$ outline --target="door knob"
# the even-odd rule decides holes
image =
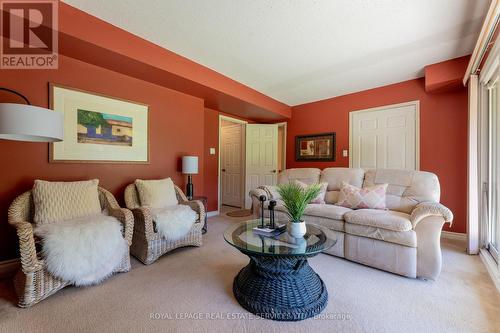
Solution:
[[[276,173],[276,170],[273,170],[270,172],[275,173]]]
[[[227,170],[225,169],[220,170],[223,172],[224,172]]]

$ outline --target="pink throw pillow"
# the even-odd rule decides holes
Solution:
[[[309,203],[313,204],[325,204],[325,197],[328,185],[328,183],[324,182],[323,183],[319,183],[320,187],[320,191],[316,197]],[[309,186],[308,185],[298,180],[295,180],[295,183],[299,185],[303,188],[307,188]]]
[[[336,205],[354,209],[361,209],[365,208],[372,209],[386,209],[386,191],[389,184],[381,184],[363,188],[359,188],[342,181],[338,202],[337,201]]]

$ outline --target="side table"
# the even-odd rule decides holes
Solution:
[[[208,212],[207,208],[208,198],[205,196],[193,196],[192,200],[198,200],[202,202],[205,208],[205,218],[204,225],[202,229],[202,234],[205,234],[207,231],[207,215],[206,213]]]

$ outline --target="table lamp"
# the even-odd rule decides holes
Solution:
[[[192,181],[192,175],[194,174],[198,174],[198,157],[196,156],[183,156],[182,159],[182,173],[188,175],[188,182],[186,186],[186,194],[189,200],[192,200],[194,192],[194,189]]]

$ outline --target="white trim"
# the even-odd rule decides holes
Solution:
[[[483,24],[477,41],[464,76],[463,81],[464,86],[466,85],[471,75],[476,74],[479,67],[488,49],[490,43],[493,36],[499,20],[500,12],[500,7],[499,0],[492,0],[488,11]]]
[[[20,267],[20,260],[19,258],[15,258],[10,260],[0,261],[0,279],[4,279],[13,277]]]
[[[215,211],[211,211],[206,213],[207,217],[213,217],[219,215],[220,215],[220,214],[219,210]]]
[[[467,240],[467,234],[463,233],[452,232],[448,231],[441,231],[441,238],[446,239],[459,240],[464,242],[464,244]]]
[[[479,250],[479,204],[480,192],[478,161],[478,152],[479,148],[478,143],[479,136],[478,109],[479,104],[478,95],[479,91],[477,75],[471,75],[469,81],[469,87],[468,126],[468,157],[467,168],[468,176],[467,180],[468,184],[467,197],[467,233],[468,237],[467,246],[467,252],[470,254],[478,254]]]
[[[245,134],[247,121],[242,120],[223,115],[219,114],[218,125],[218,146],[217,157],[218,163],[217,167],[218,169],[217,180],[218,192],[217,196],[218,200],[218,211],[220,211],[222,203],[221,200],[221,152],[221,128],[222,120],[224,120],[236,123],[243,125],[242,136],[242,169],[243,167],[242,174],[245,178],[245,158],[246,140],[246,136]],[[245,197],[245,193],[243,193],[243,198]]]
[[[235,123],[242,124],[246,124],[249,122],[235,118],[229,117],[230,116],[220,115],[219,113],[219,120],[224,120]]]
[[[482,248],[480,251],[479,255],[485,266],[494,284],[499,292],[500,292],[500,270],[498,265],[494,260],[490,254],[486,249]]]
[[[407,106],[414,105],[416,110],[415,117],[415,170],[420,170],[420,104],[419,100],[415,100],[407,102],[382,106],[371,108],[359,110],[350,111],[349,114],[349,167],[352,168],[352,158],[353,154],[352,147],[352,135],[353,117],[355,113],[362,113],[371,112],[389,109]]]
[[[286,163],[287,145],[287,122],[279,122],[281,123],[277,123],[278,127],[283,127],[284,129],[283,151],[283,156],[279,157],[282,158],[282,171],[286,170]]]

